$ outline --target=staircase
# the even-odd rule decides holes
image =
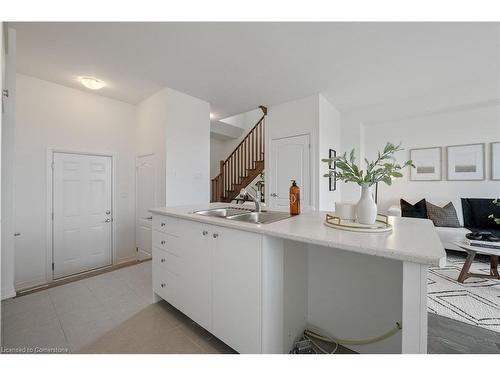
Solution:
[[[264,169],[264,144],[265,118],[267,114],[267,108],[263,106],[258,107],[263,111],[263,115],[255,125],[225,161],[220,161],[220,172],[215,178],[211,180],[211,202],[231,202],[238,196],[241,189],[247,187]]]

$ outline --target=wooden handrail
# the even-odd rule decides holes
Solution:
[[[235,191],[242,187],[247,187],[242,185],[250,182],[245,180],[255,176],[256,171],[256,165],[259,165],[259,170],[262,170],[264,161],[264,150],[265,118],[267,114],[267,108],[263,106],[258,107],[263,111],[263,115],[229,155],[225,161],[220,161],[220,172],[216,177],[211,180],[212,194],[212,201],[221,201],[224,199],[231,200],[235,193]]]
[[[248,133],[243,139],[235,148],[229,156],[224,162],[225,163],[227,162],[238,149],[252,134],[255,129],[259,126],[264,119],[266,115],[263,115],[256,124]]]

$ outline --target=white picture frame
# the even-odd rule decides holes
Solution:
[[[500,142],[492,142],[490,147],[491,151],[491,180],[500,180]]]
[[[428,148],[422,148],[410,149],[410,158],[415,166],[415,168],[410,168],[410,181],[442,181],[442,147],[430,147]]]
[[[480,143],[478,144],[472,144],[448,146],[447,149],[447,179],[451,181],[478,181],[485,180],[485,143]]]

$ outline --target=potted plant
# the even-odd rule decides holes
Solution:
[[[333,176],[338,180],[345,182],[353,182],[358,184],[361,188],[361,197],[356,207],[356,211],[357,221],[362,224],[374,224],[377,216],[377,207],[372,195],[372,186],[381,181],[391,186],[393,178],[399,178],[403,176],[400,171],[406,166],[415,167],[410,159],[402,164],[398,164],[394,156],[396,152],[402,151],[401,144],[397,145],[388,142],[382,152],[378,152],[378,156],[376,160],[371,162],[365,158],[366,170],[361,169],[356,163],[354,148],[350,153],[348,158],[346,152],[341,156],[321,160],[330,164],[336,161],[336,170],[324,174],[324,178]]]

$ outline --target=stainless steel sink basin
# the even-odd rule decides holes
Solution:
[[[283,212],[265,211],[260,212],[253,212],[240,214],[226,217],[229,220],[239,221],[244,222],[258,224],[265,224],[277,221],[291,217],[290,213]]]
[[[199,215],[225,218],[229,216],[231,216],[244,213],[249,213],[253,211],[250,209],[240,208],[230,207],[226,207],[224,208],[218,208],[205,210],[195,211],[194,213]]]
[[[235,207],[226,207],[222,208],[218,208],[196,211],[192,213],[205,216],[224,218],[230,220],[238,221],[257,224],[265,224],[273,222],[291,217],[290,213],[273,211],[266,211],[256,212],[250,209]]]

